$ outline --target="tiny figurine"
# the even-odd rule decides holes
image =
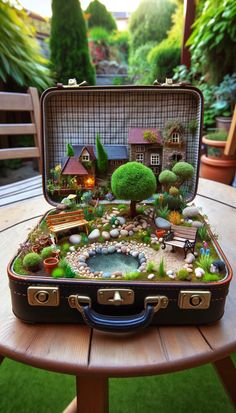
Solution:
[[[224,261],[220,260],[217,260],[213,261],[210,267],[210,272],[212,273],[221,274],[226,272],[226,267]]]

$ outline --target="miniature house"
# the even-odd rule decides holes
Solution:
[[[127,146],[123,145],[103,145],[108,157],[108,175],[111,175],[114,171],[117,168],[127,162],[128,162],[128,150]],[[96,156],[96,147],[94,150]]]
[[[79,146],[73,147],[74,151],[74,156],[66,158],[65,162],[63,162],[61,173],[62,176],[74,176],[76,180],[77,185],[82,187],[86,189],[92,189],[95,184],[95,162],[96,158],[92,146],[83,146]]]
[[[170,121],[166,122],[163,132],[164,139],[163,156],[163,168],[170,168],[173,164],[177,162],[186,160],[186,145],[184,135],[184,127],[179,121],[175,120]]]
[[[128,142],[130,146],[130,161],[136,161],[142,163],[147,166],[151,168],[153,172],[156,176],[161,172],[162,168],[162,157],[163,147],[162,140],[160,134],[157,129],[153,128],[130,128],[129,131]]]

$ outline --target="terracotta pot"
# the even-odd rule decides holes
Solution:
[[[158,238],[163,237],[165,235],[166,231],[161,229],[160,230],[156,230],[156,234]]]
[[[36,253],[40,253],[41,249],[41,246],[38,244],[36,244],[32,246],[32,251]]]
[[[220,117],[216,117],[216,125],[217,129],[225,130],[227,132],[229,131],[232,119],[232,117],[228,117],[218,116]]]
[[[207,157],[213,159],[234,159],[233,155],[232,157],[231,157],[224,155],[224,150],[226,143],[226,141],[220,141],[207,139],[207,137],[205,136],[203,136],[202,141],[206,146],[207,144],[207,149],[210,148],[214,148],[215,152],[215,154],[210,154],[210,151],[207,150]]]
[[[52,257],[54,257],[58,258],[60,254],[60,250],[59,249],[57,250],[53,250],[52,253]]]
[[[206,156],[207,155],[202,155],[201,160],[200,177],[219,182],[230,185],[232,182],[235,174],[236,166],[236,160],[234,159],[212,159]]]
[[[43,262],[44,267],[45,271],[49,274],[51,274],[53,270],[54,269],[58,266],[59,260],[57,257],[48,257],[50,258],[46,258]]]

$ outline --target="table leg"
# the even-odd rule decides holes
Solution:
[[[225,358],[217,361],[213,363],[214,366],[217,372],[220,379],[234,406],[236,407],[236,394],[235,390],[236,376],[236,369],[232,360],[230,356]]]
[[[67,407],[63,412],[64,413],[108,413],[108,378],[76,377],[77,396]]]

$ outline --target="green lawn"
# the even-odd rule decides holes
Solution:
[[[165,413],[169,412],[180,413],[213,413],[217,412],[230,413],[236,411],[232,408],[211,364],[193,369],[167,375],[126,379],[110,379],[110,413],[153,413],[158,412]],[[0,413],[60,413],[75,395],[75,382],[72,376],[49,372],[23,365],[6,358],[0,368]],[[236,361],[236,353],[233,360]]]

